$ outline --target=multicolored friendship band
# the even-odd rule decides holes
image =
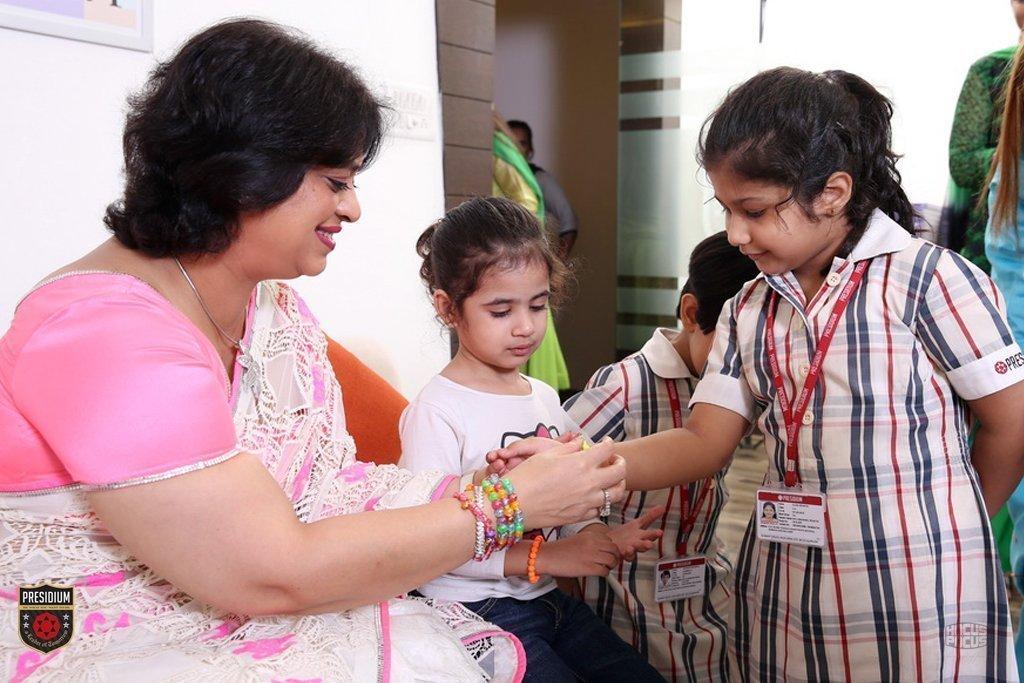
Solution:
[[[478,486],[467,484],[464,492],[459,492],[452,496],[459,501],[462,508],[472,513],[476,520],[476,534],[473,560],[483,561],[489,558],[494,551],[507,548],[522,540],[524,531],[524,519],[513,484],[506,478],[499,478],[497,474],[492,474]],[[494,512],[494,524],[484,510],[484,506],[489,503]]]

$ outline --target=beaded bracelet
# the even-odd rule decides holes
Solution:
[[[496,546],[496,533],[493,525],[489,519],[486,519],[484,531],[484,552],[483,559],[488,559],[491,555]],[[482,487],[476,486],[474,489],[474,498],[479,509],[483,512],[486,504],[486,497]]]
[[[483,550],[482,555],[477,561],[487,560],[497,547],[497,535],[493,524],[484,512],[486,503],[486,496],[482,487],[469,484],[466,488],[466,492],[473,494],[476,505],[484,517],[484,524],[482,546]]]
[[[538,582],[540,578],[536,571],[536,563],[540,546],[545,540],[543,534],[538,533],[533,539],[527,563],[527,578],[531,584]]]
[[[510,480],[502,477],[501,482],[508,494],[512,511],[513,535],[514,539],[512,543],[518,542],[522,540],[524,532],[524,518],[518,502],[518,497]]]
[[[482,561],[489,557],[494,546],[494,538],[489,538],[494,532],[491,521],[483,511],[482,506],[483,498],[481,490],[478,494],[474,494],[474,501],[465,493],[459,492],[452,496],[459,501],[462,509],[470,511],[476,519],[476,531],[473,560]]]
[[[500,479],[496,474],[492,474],[482,482],[482,487],[494,511],[496,520],[497,548],[504,548],[512,545],[522,539],[524,529],[523,518],[513,486],[508,479]]]
[[[492,474],[479,487],[468,484],[463,492],[456,493],[453,497],[459,500],[462,509],[470,511],[476,519],[475,528],[474,561],[483,561],[489,558],[494,550],[509,547],[522,539],[524,531],[524,517],[518,503],[518,499],[511,481]],[[484,511],[484,506],[488,500],[494,512],[495,524],[491,521]]]

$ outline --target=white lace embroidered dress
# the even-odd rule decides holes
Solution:
[[[0,495],[0,664],[11,681],[125,680],[356,681],[426,681],[517,680],[524,668],[519,642],[455,604],[403,598],[340,613],[292,617],[248,617],[223,613],[197,602],[151,572],[110,536],[88,505],[81,486]],[[249,332],[236,374],[234,419],[240,452],[256,453],[293,502],[297,516],[306,523],[337,515],[427,503],[449,479],[438,472],[413,475],[394,466],[377,466],[355,461],[355,444],[345,430],[341,393],[327,359],[325,339],[314,317],[291,288],[277,282],[259,286],[250,309]],[[17,628],[17,586],[45,582],[76,586],[75,634],[68,645],[46,656],[21,644]],[[185,469],[207,466],[231,456],[233,452]]]

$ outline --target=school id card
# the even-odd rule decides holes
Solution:
[[[688,598],[703,595],[705,590],[705,574],[707,567],[707,558],[703,556],[687,556],[658,562],[655,567],[654,585],[656,602],[663,602]]]
[[[824,547],[826,540],[825,512],[826,508],[826,497],[824,493],[802,491],[798,489],[763,488],[757,491],[755,513],[757,536],[758,540],[816,547]]]

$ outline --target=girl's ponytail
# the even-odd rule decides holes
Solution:
[[[456,312],[460,311],[464,301],[477,290],[484,275],[492,267],[510,268],[533,262],[547,265],[551,306],[556,306],[565,295],[571,280],[568,270],[555,253],[536,217],[528,210],[512,200],[495,197],[476,197],[452,209],[422,233],[416,242],[416,252],[421,259],[420,276],[430,296],[440,289],[447,294]]]
[[[915,211],[902,186],[901,175],[895,165],[900,157],[891,149],[891,121],[893,110],[891,102],[869,83],[857,75],[843,71],[829,71],[822,74],[846,91],[855,104],[841,109],[838,122],[841,136],[850,148],[849,158],[852,163],[859,163],[860,168],[853,175],[856,180],[846,214],[852,225],[866,225],[873,210],[878,208],[913,235]],[[849,247],[857,243],[855,238]]]
[[[440,222],[437,222],[427,228],[419,237],[416,244],[416,253],[422,260],[419,275],[431,294],[436,289],[434,269],[432,259],[433,238]]]

